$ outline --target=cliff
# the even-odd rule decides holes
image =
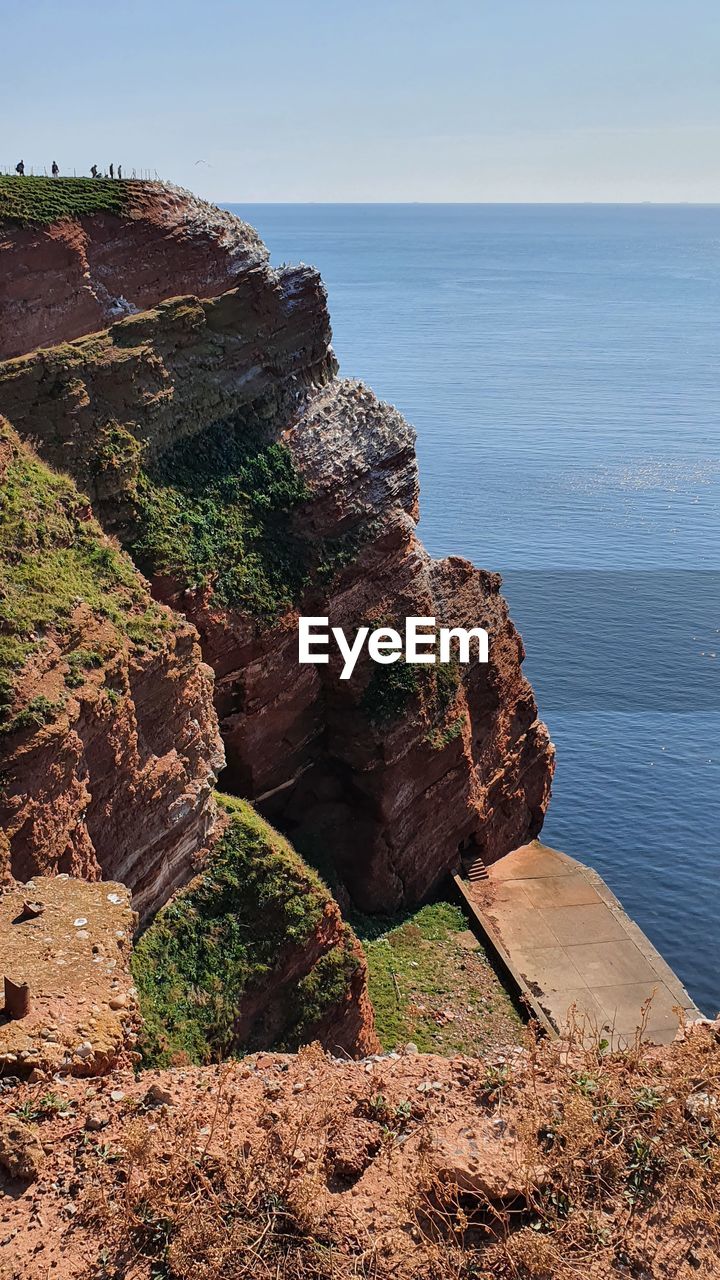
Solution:
[[[538,833],[548,799],[554,756],[521,666],[524,651],[500,593],[500,579],[457,558],[432,562],[415,536],[418,489],[413,433],[401,416],[362,385],[337,379],[324,287],[309,267],[274,269],[255,257],[238,270],[231,288],[214,299],[178,298],[117,322],[104,332],[0,366],[0,406],[22,435],[34,438],[45,459],[75,476],[106,530],[118,536],[152,584],[153,595],[183,613],[198,628],[204,657],[215,671],[215,697],[227,758],[226,787],[250,799],[310,853],[320,849],[362,907],[381,910],[419,899],[467,852],[492,860]],[[443,625],[484,625],[490,630],[490,664],[435,673],[403,664],[383,669],[364,661],[349,682],[339,682],[337,665],[300,668],[297,663],[297,612],[325,615],[346,628],[409,615],[436,616]]]
[[[177,896],[145,934],[138,952],[138,983],[159,1059],[158,1001],[172,970],[166,954],[159,971],[152,955],[158,938],[184,937],[173,973],[174,997],[192,1007],[200,965],[206,986],[201,1008],[211,1010],[218,930],[224,922],[227,948],[220,1001],[225,1023],[186,1016],[194,1034],[174,1036],[171,1001],[162,1005],[163,1039],[175,1052],[189,1047],[199,1059],[221,1049],[315,1036],[330,1047],[357,1054],[376,1047],[362,949],[341,919],[337,905],[307,866],[246,807],[239,813],[225,800],[219,822],[211,787],[224,759],[212,700],[212,673],[201,660],[196,631],[183,617],[151,599],[147,585],[128,558],[104,536],[72,481],[53,472],[0,419],[0,765],[2,769],[0,873],[8,888],[0,898],[0,974],[31,985],[32,1017],[0,1024],[0,1068],[22,1057],[28,1070],[62,1065],[69,1052],[71,1068],[94,1073],[111,1067],[132,1044],[118,1015],[97,1020],[90,1042],[78,1004],[100,1002],[106,937],[100,925],[109,912],[107,890],[83,881],[118,880],[132,891],[134,910],[147,919],[204,866],[205,922],[216,934],[195,936],[202,963],[178,927],[168,934],[164,920],[197,919],[198,884]],[[260,933],[251,965],[231,948],[241,916]],[[15,928],[23,901],[39,896],[44,910]],[[235,891],[230,904],[218,888],[222,867],[225,889]],[[72,920],[88,916],[88,930],[72,930]],[[74,1062],[75,1049],[88,1042],[92,1052]],[[128,892],[111,882],[108,891]]]
[[[183,191],[160,183],[0,177],[0,359],[39,347],[52,345],[102,328],[119,317],[149,307],[162,298],[189,292],[208,297],[227,289],[237,272],[268,257],[256,233],[247,225]]]
[[[194,628],[178,615],[152,600],[145,582],[127,557],[107,540],[72,481],[49,470],[0,418],[0,763],[2,768],[0,873],[20,879],[63,872],[78,876],[122,880],[133,892],[135,910],[147,915],[192,874],[195,856],[202,850],[215,822],[211,788],[224,759],[212,703],[212,674],[202,662]]]

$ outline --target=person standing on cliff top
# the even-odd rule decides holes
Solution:
[[[122,167],[119,163],[117,170],[117,174],[118,180],[122,180]]]
[[[59,167],[55,161],[53,161],[52,166],[51,172],[53,177],[58,177],[60,172]]]
[[[97,165],[93,163],[90,170],[92,178],[97,178],[99,175]]]
[[[113,163],[110,163],[109,168],[109,173],[110,179],[114,179],[114,167]]]
[[[20,176],[23,176],[25,172],[24,160],[21,160],[16,166],[15,172]]]

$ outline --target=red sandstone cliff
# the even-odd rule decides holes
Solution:
[[[82,1033],[59,1040],[55,1028],[72,1007],[86,1004],[93,973],[108,980],[107,1000],[116,999],[121,969],[96,931],[108,896],[85,881],[119,881],[131,890],[134,911],[148,919],[212,857],[228,820],[218,821],[212,787],[224,758],[212,696],[212,672],[202,661],[196,629],[177,613],[152,601],[146,581],[102,532],[72,481],[52,473],[0,418],[0,813],[0,871],[5,928],[0,926],[0,974],[30,984],[33,1017],[0,1029],[0,1066],[14,1065],[22,1051],[25,1073],[70,1055],[73,1071],[107,1070],[127,1047],[120,1013]],[[318,922],[305,938],[283,939],[257,985],[235,1003],[236,1044],[270,1045],[292,1024],[300,984],[336,951],[333,991],[307,1032],[333,1050],[358,1055],[376,1048],[364,955],[326,889],[282,839],[251,814],[248,820],[267,832],[267,857],[288,863],[289,917],[312,893]],[[259,855],[252,886],[241,881],[238,891],[245,914],[261,916],[263,895],[278,891],[263,883]],[[23,899],[40,897],[41,915],[11,926]],[[92,917],[86,931],[75,917]]]
[[[118,322],[104,335],[7,363],[0,370],[0,407],[54,464],[75,474],[105,526],[133,546],[139,535],[143,478],[165,465],[172,481],[177,450],[184,445],[201,460],[211,438],[236,442],[253,433],[285,445],[307,490],[306,500],[287,514],[287,533],[316,560],[330,547],[331,570],[307,575],[284,614],[272,620],[223,602],[214,590],[212,575],[203,583],[181,562],[169,573],[151,559],[142,566],[152,576],[154,593],[185,613],[198,628],[205,658],[215,670],[217,704],[228,761],[227,785],[256,802],[292,835],[312,841],[330,833],[336,864],[358,903],[377,910],[420,898],[455,864],[462,849],[493,859],[538,833],[549,796],[553,752],[521,668],[523,649],[499,591],[499,579],[457,559],[433,563],[415,537],[418,486],[413,433],[401,416],[361,385],[336,379],[325,293],[317,274],[306,267],[275,270],[255,261],[236,276],[233,289],[208,302],[184,297]],[[436,616],[443,625],[488,625],[491,635],[489,666],[471,666],[444,698],[422,672],[396,716],[380,721],[369,713],[370,663],[361,664],[350,683],[338,682],[338,669],[297,666],[296,612],[325,614],[351,632],[363,622],[412,614]]]
[[[1,871],[23,881],[35,874],[70,873],[77,876],[120,880],[133,891],[135,909],[145,916],[187,879],[214,823],[213,785],[224,756],[212,703],[212,675],[201,659],[196,631],[182,617],[151,601],[147,585],[125,556],[110,545],[72,484],[53,476],[0,418],[0,483],[4,499],[0,522],[0,668],[4,717],[0,729],[0,819],[4,836]],[[92,576],[88,600],[79,594],[86,584],[85,571]]]
[[[22,228],[0,220],[0,358],[8,358],[39,347],[49,346],[98,330],[120,317],[155,304],[160,299],[192,292],[208,298],[228,288],[237,273],[266,260],[268,254],[255,231],[235,218],[181,190],[158,183],[125,182],[116,186],[128,203],[122,214],[98,213],[76,218],[65,218],[47,226]]]

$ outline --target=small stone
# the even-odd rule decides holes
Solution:
[[[111,1010],[118,1010],[125,1007],[127,1004],[127,996],[121,993],[120,995],[114,996],[109,1000],[109,1006]]]
[[[76,938],[83,940],[89,939],[90,934],[87,930],[79,929],[76,934]]]
[[[120,1102],[125,1098],[125,1094],[123,1090],[119,1089],[115,1089],[110,1092],[110,1097],[113,1102]]]
[[[97,1132],[104,1128],[108,1122],[100,1114],[90,1112],[86,1118],[84,1128],[90,1132]]]
[[[22,919],[36,918],[42,914],[45,909],[44,904],[38,901],[31,901],[27,900],[23,902],[20,914]]]
[[[88,924],[87,918],[80,917],[73,921],[73,926],[76,928],[82,928]]]
[[[704,1124],[710,1122],[713,1113],[717,1108],[718,1102],[716,1097],[704,1091],[698,1091],[689,1095],[685,1104],[685,1115],[689,1118]]]
[[[13,1119],[2,1119],[0,1123],[0,1164],[11,1178],[27,1181],[34,1181],[39,1175],[45,1157],[41,1146],[31,1129],[20,1121]]]
[[[79,1045],[75,1050],[75,1054],[81,1058],[86,1059],[91,1057],[94,1052],[92,1044],[87,1041]]]
[[[155,1083],[148,1090],[144,1097],[145,1104],[151,1106],[172,1105],[173,1097],[170,1091]]]
[[[419,1050],[417,1045],[413,1042],[408,1042],[405,1047],[405,1054],[415,1055],[419,1054]]]

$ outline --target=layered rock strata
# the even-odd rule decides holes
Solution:
[[[330,849],[336,870],[363,908],[392,908],[425,895],[464,853],[492,860],[538,833],[549,796],[553,753],[521,666],[524,651],[500,593],[500,579],[456,558],[432,562],[415,536],[418,488],[413,432],[401,416],[360,384],[337,379],[324,290],[317,274],[305,267],[277,271],[255,261],[237,275],[233,288],[213,300],[178,299],[116,323],[104,334],[7,363],[0,370],[0,407],[55,465],[73,472],[106,528],[121,537],[151,581],[154,594],[184,613],[199,630],[204,656],[216,673],[215,697],[228,759],[227,786],[255,801],[304,847]],[[325,616],[351,633],[363,623],[434,615],[442,625],[488,626],[491,663],[436,673],[414,667],[377,668],[363,661],[350,682],[340,682],[337,662],[323,668],[297,665],[297,612]]]
[[[2,772],[0,873],[6,880],[58,873],[120,880],[133,891],[135,910],[146,916],[190,877],[215,821],[212,787],[224,758],[213,707],[211,672],[202,661],[195,630],[185,619],[151,600],[147,585],[126,556],[108,542],[73,483],[51,473],[0,419],[0,485],[4,496],[0,518],[0,768]]]
[[[255,232],[237,219],[179,189],[157,183],[125,182],[93,187],[89,193],[100,204],[106,191],[109,205],[118,209],[64,217],[47,225],[19,226],[10,220],[2,223],[2,199],[0,207],[0,358],[12,357],[37,347],[50,346],[105,327],[119,317],[152,306],[160,299],[187,293],[209,297],[228,288],[238,272],[267,259],[267,251]],[[65,184],[61,180],[49,194],[61,202]],[[72,184],[70,188],[67,205],[72,208]]]

